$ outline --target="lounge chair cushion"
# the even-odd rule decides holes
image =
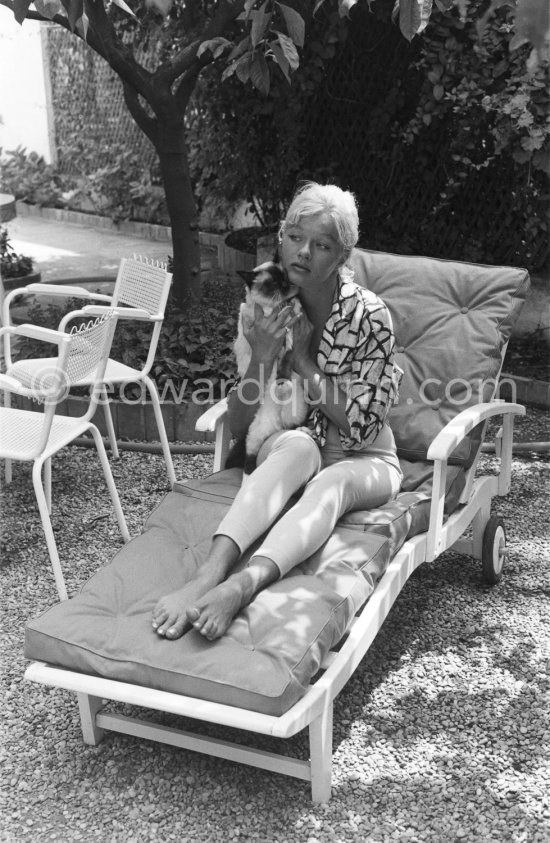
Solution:
[[[283,713],[302,696],[326,652],[339,641],[359,607],[365,602],[390,560],[390,544],[386,536],[338,528],[322,549],[283,579],[264,591],[236,618],[224,638],[210,643],[192,629],[176,642],[160,638],[151,628],[150,613],[159,597],[180,587],[194,574],[206,555],[212,533],[235,496],[241,477],[236,468],[174,488],[150,516],[141,535],[123,547],[110,564],[101,568],[73,599],[57,604],[26,626],[25,657],[92,674],[276,715]]]
[[[412,461],[425,459],[428,447],[435,436],[459,411],[482,401],[490,400],[501,365],[503,346],[508,339],[529,287],[528,273],[525,269],[484,265],[414,256],[406,256],[356,249],[350,258],[357,282],[366,286],[382,298],[392,315],[397,347],[396,361],[404,371],[399,402],[392,410],[390,423],[396,439],[399,457]],[[449,462],[461,465],[470,464],[481,440],[481,429],[474,432],[456,449]]]

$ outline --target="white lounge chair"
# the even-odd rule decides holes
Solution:
[[[357,250],[353,259],[357,279],[381,296],[392,312],[398,347],[397,361],[405,371],[400,400],[390,416],[405,477],[399,498],[378,510],[348,513],[322,548],[283,579],[261,593],[235,619],[224,637],[210,643],[192,629],[175,643],[161,639],[150,628],[150,612],[159,596],[179,586],[194,573],[211,534],[240,486],[240,470],[223,468],[229,440],[222,404],[208,411],[198,428],[216,430],[216,472],[203,480],[176,485],[147,521],[143,532],[92,578],[77,597],[28,622],[26,633],[27,679],[77,692],[85,742],[96,743],[108,729],[242,762],[310,781],[314,801],[328,801],[331,791],[333,702],[365,655],[407,579],[418,566],[451,548],[481,560],[480,576],[493,583],[499,580],[506,551],[504,525],[490,514],[492,497],[508,493],[511,477],[513,415],[525,413],[523,406],[496,398],[497,383],[508,338],[529,286],[527,271]],[[145,717],[104,710],[105,699],[285,739],[308,727],[310,759],[296,759],[148,721]],[[502,434],[499,438],[500,474],[476,476],[477,459],[488,419],[502,418]]]

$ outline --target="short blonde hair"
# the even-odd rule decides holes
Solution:
[[[294,225],[303,217],[323,213],[331,217],[335,225],[338,239],[344,250],[347,259],[358,240],[359,232],[359,217],[355,197],[351,192],[343,190],[337,186],[330,184],[324,185],[314,182],[307,182],[298,189],[293,198],[280,229],[280,237],[288,225]]]

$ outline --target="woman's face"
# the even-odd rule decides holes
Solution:
[[[337,271],[344,261],[344,250],[338,239],[335,224],[328,214],[320,213],[314,215],[301,217],[296,223],[286,225],[282,236],[281,249],[281,258],[283,266],[287,273],[290,283],[304,290],[335,285],[337,276]]]

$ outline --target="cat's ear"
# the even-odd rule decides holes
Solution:
[[[244,280],[247,287],[249,290],[251,288],[254,281],[256,275],[256,271],[238,270],[237,274]]]

